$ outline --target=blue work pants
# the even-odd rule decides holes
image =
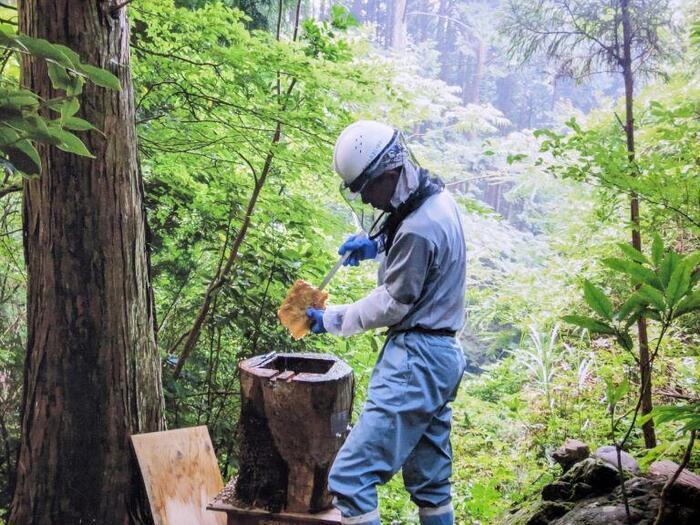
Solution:
[[[453,521],[450,478],[452,471],[452,454],[450,442],[451,418],[450,402],[454,400],[465,368],[464,354],[455,338],[414,332],[402,332],[388,337],[370,379],[367,402],[361,415],[338,454],[329,474],[329,488],[335,497],[335,505],[341,512],[343,523],[380,525],[376,485],[387,482],[402,466],[405,487],[418,507],[421,521],[424,525],[451,525]]]

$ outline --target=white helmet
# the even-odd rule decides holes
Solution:
[[[339,174],[346,186],[351,184],[376,158],[391,141],[396,131],[393,127],[376,121],[360,120],[346,127],[336,141],[333,158],[335,171]]]

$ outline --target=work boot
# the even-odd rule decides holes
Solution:
[[[440,507],[425,507],[419,508],[420,525],[454,525],[454,513],[451,503]]]

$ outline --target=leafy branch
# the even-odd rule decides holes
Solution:
[[[90,123],[75,116],[80,107],[78,97],[81,93],[86,79],[102,87],[120,90],[120,80],[106,70],[82,62],[77,54],[66,46],[15,33],[4,27],[0,27],[0,47],[10,53],[5,57],[6,61],[10,54],[23,54],[45,60],[50,80],[54,89],[65,91],[65,96],[45,100],[28,90],[20,88],[16,81],[0,84],[0,151],[12,167],[28,175],[39,175],[41,168],[41,162],[34,144],[39,143],[55,146],[64,151],[82,156],[92,157],[84,142],[71,131],[87,131],[96,129]],[[47,118],[42,115],[45,108],[61,115],[56,118]]]

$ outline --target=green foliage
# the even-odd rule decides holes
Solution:
[[[272,350],[332,352],[350,362],[356,374],[355,418],[360,414],[383,337],[372,332],[346,340],[324,335],[293,342],[279,325],[275,312],[292,281],[300,277],[316,284],[336,259],[335,249],[345,233],[355,230],[351,215],[339,196],[330,160],[335,136],[351,119],[383,119],[404,129],[421,164],[444,178],[463,209],[468,253],[467,325],[462,339],[471,367],[453,406],[454,502],[458,523],[502,524],[513,508],[539,498],[541,487],[559,473],[549,454],[567,437],[578,437],[593,447],[610,442],[610,408],[615,407],[614,429],[631,422],[636,404],[629,391],[637,384],[631,327],[641,314],[650,318],[650,341],[664,341],[654,366],[656,399],[671,391],[697,397],[700,302],[696,256],[699,185],[697,174],[700,93],[694,71],[671,71],[669,79],[651,85],[637,100],[638,149],[636,163],[629,163],[623,130],[610,110],[583,115],[565,98],[596,91],[589,103],[607,106],[616,86],[594,81],[575,93],[563,75],[574,72],[570,67],[549,68],[535,54],[527,72],[513,68],[502,55],[505,44],[496,37],[500,6],[457,2],[450,17],[465,24],[450,51],[415,37],[404,54],[394,54],[371,42],[376,28],[360,27],[342,7],[332,7],[322,20],[304,20],[293,42],[295,3],[284,0],[280,39],[260,28],[276,28],[277,3],[224,0],[136,0],[130,4],[132,59],[141,164],[144,176],[159,344],[163,355],[167,420],[171,428],[206,423],[227,479],[236,474],[238,390],[236,363],[242,358]],[[0,375],[12,388],[0,387],[0,419],[7,424],[10,462],[0,446],[0,481],[9,478],[19,429],[19,397],[26,337],[20,194],[0,196]],[[234,267],[223,283],[181,378],[173,380],[174,344],[188,330],[205,291],[235,239],[269,156],[272,161]],[[678,431],[697,422],[693,404],[656,410],[660,446],[652,454],[678,457],[684,447]],[[65,48],[40,44],[52,81],[72,90],[89,79],[115,88],[114,79],[64,65],[79,59]],[[332,303],[346,303],[362,297],[374,284],[375,265],[341,270],[329,287]],[[397,476],[380,489],[383,521],[417,524],[416,511]],[[28,116],[44,103],[68,133],[95,129],[78,115],[78,95],[55,100],[22,99]],[[631,192],[640,196],[644,211],[640,228],[645,252],[618,244],[630,227],[620,205]],[[470,103],[468,79],[476,57],[470,31],[483,38],[488,54],[481,89],[483,103]],[[17,85],[17,51],[12,49],[3,86]],[[557,331],[557,320],[563,319],[585,330]],[[453,70],[461,88],[450,84],[440,70]],[[634,427],[627,448],[639,447],[639,430]],[[532,132],[523,128],[546,122],[553,128]],[[593,11],[588,18],[599,21],[608,15]],[[0,507],[9,500],[0,483]],[[281,140],[272,140],[280,122]]]
[[[4,25],[0,29],[0,48],[13,55],[27,54],[46,61],[49,78],[54,89],[64,91],[63,95],[44,101],[30,91],[20,87],[17,78],[3,76],[3,82],[0,86],[0,151],[7,166],[20,171],[27,175],[38,175],[42,166],[35,147],[36,143],[52,145],[70,153],[90,157],[90,153],[79,137],[70,132],[94,129],[89,123],[74,116],[79,109],[79,98],[86,80],[109,89],[120,89],[119,79],[106,70],[81,62],[77,54],[63,45],[49,43],[45,40],[15,34],[13,28]],[[44,117],[47,108],[60,115],[53,118]],[[10,56],[6,54],[5,67]]]
[[[591,309],[597,314],[598,318],[575,315],[564,316],[563,320],[598,334],[613,334],[618,338],[618,342],[627,350],[632,350],[632,339],[628,332],[629,327],[642,315],[658,320],[667,327],[673,321],[691,312],[700,310],[699,292],[694,289],[700,269],[700,251],[685,255],[664,248],[661,238],[656,235],[652,248],[652,261],[636,250],[620,246],[627,258],[608,258],[601,260],[605,265],[618,273],[631,277],[632,282],[639,287],[627,298],[619,301],[620,307],[615,310],[610,300],[605,293],[586,280],[584,284],[584,298]]]
[[[612,413],[616,406],[622,401],[629,391],[630,384],[627,379],[623,380],[619,385],[615,385],[611,378],[605,377],[606,391],[606,401],[609,409]]]
[[[509,54],[524,61],[543,55],[574,77],[581,77],[608,69],[621,70],[624,58],[623,39],[623,11],[621,2],[617,1],[601,5],[597,0],[585,0],[574,2],[566,0],[519,0],[507,2],[507,20],[502,32],[510,38]],[[666,16],[670,5],[668,0],[659,0],[654,2],[628,2],[628,8],[630,29],[629,42],[632,51],[631,64],[638,73],[651,72],[664,55],[669,53],[670,41],[659,44],[666,35],[665,29],[670,23]]]
[[[671,406],[659,406],[655,408],[650,415],[654,420],[657,425],[659,425],[670,422],[675,422],[683,424],[679,431],[684,433],[694,431],[700,431],[700,403],[696,402],[681,405]]]
[[[353,23],[337,8],[332,22],[305,21],[297,42],[246,29],[241,13],[217,3],[208,3],[197,9],[175,8],[169,0],[145,0],[135,3],[131,13],[135,31],[134,64],[140,143],[153,248],[153,273],[159,325],[159,341],[166,363],[163,375],[171,425],[207,423],[228,476],[235,468],[235,427],[238,412],[236,363],[243,358],[272,349],[283,351],[326,349],[331,338],[309,338],[295,343],[278,323],[276,311],[292,282],[299,277],[317,283],[336,259],[335,250],[344,233],[351,231],[350,214],[336,192],[337,183],[328,161],[335,136],[352,118],[344,100],[370,101],[379,94],[368,70],[361,71],[350,64],[352,56],[341,29]],[[251,225],[240,247],[236,263],[214,301],[200,337],[179,380],[173,380],[171,367],[177,358],[177,341],[190,327],[207,286],[230,251],[257,186],[261,190],[251,218]],[[342,350],[357,367],[370,370],[376,357],[376,339],[365,335]],[[341,300],[359,297],[372,283],[358,284],[360,272],[355,277],[335,279],[329,291]],[[282,128],[280,141],[273,140],[278,122]]]
[[[637,195],[649,209],[650,219],[660,224],[673,220],[681,220],[696,228],[700,227],[700,181],[696,162],[700,149],[699,142],[695,139],[700,131],[700,124],[696,117],[700,107],[700,91],[694,84],[688,85],[681,77],[671,83],[665,92],[665,97],[660,99],[658,92],[651,89],[644,93],[636,108],[638,116],[637,153],[634,162],[630,162],[627,154],[624,130],[613,116],[604,116],[602,122],[593,122],[583,128],[574,121],[568,122],[569,134],[561,134],[548,130],[539,130],[536,134],[543,138],[542,151],[556,160],[544,167],[554,175],[600,185],[618,194]]]

